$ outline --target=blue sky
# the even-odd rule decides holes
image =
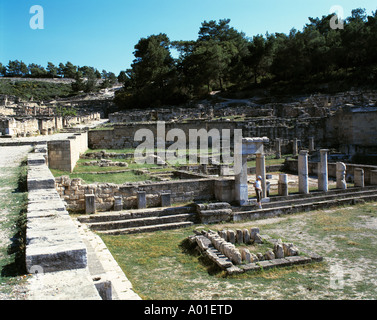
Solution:
[[[143,37],[162,32],[167,34],[170,40],[196,40],[202,21],[231,18],[231,26],[251,37],[260,34],[279,32],[288,33],[292,27],[301,30],[308,21],[308,17],[321,17],[330,13],[330,8],[334,5],[341,5],[347,18],[354,8],[366,8],[368,15],[377,10],[377,4],[375,0],[356,1],[294,0],[275,1],[261,0],[113,0],[0,0],[0,62],[7,64],[9,60],[23,60],[26,64],[35,63],[45,66],[50,61],[56,64],[69,61],[78,66],[86,65],[116,73],[129,68],[133,58],[134,45]],[[44,30],[34,30],[28,25],[33,15],[29,12],[32,5],[41,5],[44,11]]]

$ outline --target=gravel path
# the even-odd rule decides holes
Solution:
[[[22,161],[31,148],[30,146],[4,147],[0,145],[0,261],[6,258],[4,254],[7,248],[11,243],[12,231],[7,227],[3,227],[9,225],[9,221],[14,220],[11,216],[12,212],[10,206],[13,208],[17,206],[15,203],[7,204],[10,198],[14,188],[11,184],[6,182],[15,178],[17,172],[16,168],[19,167]],[[12,288],[5,288],[7,293],[3,293],[0,286],[0,300],[7,299],[24,299],[25,295],[25,289],[20,285],[12,285]]]

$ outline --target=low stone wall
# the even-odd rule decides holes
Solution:
[[[115,197],[122,197],[123,203],[123,209],[137,208],[137,191],[146,191],[146,203],[147,207],[157,207],[161,206],[161,193],[171,192],[171,203],[182,203],[194,201],[205,201],[215,199],[215,183],[216,179],[195,179],[146,184],[137,183],[120,185],[108,183],[96,184],[86,184],[80,179],[71,179],[67,176],[55,178],[56,182],[56,189],[60,195],[67,203],[67,209],[72,211],[81,212],[85,210],[85,195],[90,194],[95,194],[96,211],[102,212],[113,210],[115,202]]]
[[[80,154],[86,151],[88,148],[87,131],[82,133],[78,133],[71,136],[66,140],[52,141],[48,142],[48,163],[50,168],[59,170],[72,172],[76,164],[80,157]]]
[[[69,216],[64,204],[56,190],[54,178],[47,166],[45,159],[47,154],[41,153],[31,153],[28,157],[28,180],[27,178],[28,190],[27,225],[26,236],[26,265],[28,273],[46,273],[66,270],[87,268],[87,251],[85,245],[81,239],[73,222]]]

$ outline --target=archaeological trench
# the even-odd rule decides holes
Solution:
[[[28,196],[26,262],[28,273],[34,273],[37,265],[45,273],[51,273],[88,268],[87,246],[81,238],[70,213],[80,214],[76,220],[94,232],[114,235],[147,232],[193,226],[194,234],[186,240],[229,274],[239,273],[290,265],[318,262],[324,258],[317,254],[270,237],[257,228],[213,231],[210,224],[258,219],[328,207],[377,200],[377,151],[377,91],[368,91],[299,97],[286,102],[277,102],[272,99],[256,99],[206,101],[188,108],[169,108],[153,110],[116,111],[110,100],[79,101],[72,105],[80,111],[76,117],[62,117],[55,114],[54,104],[41,105],[4,98],[0,107],[0,145],[30,144],[34,149],[28,156]],[[135,162],[134,154],[130,152],[118,153],[110,150],[134,150],[142,142],[134,139],[139,129],[148,130],[154,138],[154,147],[158,147],[159,127],[163,124],[163,139],[170,132],[178,129],[188,138],[192,132],[219,132],[221,140],[236,141],[233,132],[243,132],[238,146],[242,152],[232,152],[235,161],[227,164],[210,157],[206,163],[199,156],[196,164],[169,165],[160,157],[153,155],[154,166],[130,170],[124,160]],[[72,172],[81,157],[87,166],[114,167],[121,172],[131,171],[149,176],[149,181],[118,183],[85,183],[81,178],[71,178],[67,175],[54,177],[50,169]],[[262,177],[262,209],[257,208],[253,184],[257,175]],[[266,252],[250,252],[249,247],[268,242],[272,248]],[[110,120],[99,128],[89,129],[89,124],[102,118]],[[44,138],[58,132],[70,133],[67,138],[50,140]],[[109,298],[109,294],[98,295],[95,291],[88,295],[94,299]],[[266,159],[286,159],[275,165],[266,165]],[[215,143],[213,137],[208,135],[204,138],[210,149]],[[109,286],[107,281],[95,285],[98,292]],[[166,139],[166,149],[173,144],[174,139]],[[196,224],[207,225],[207,228],[196,228]],[[247,161],[254,161],[254,166],[248,167]],[[222,137],[226,129],[230,136]],[[30,140],[36,134],[40,139]],[[154,168],[163,168],[157,174]]]

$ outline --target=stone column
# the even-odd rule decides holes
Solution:
[[[336,165],[336,187],[340,189],[347,189],[346,176],[346,166],[345,164],[341,162],[337,162]]]
[[[96,211],[95,194],[88,194],[86,195],[85,196],[85,210],[86,214],[92,214],[96,212]]]
[[[266,198],[267,197],[266,178],[265,159],[265,156],[262,154],[257,154],[256,157],[256,177],[261,176],[262,178],[262,198]]]
[[[237,155],[235,154],[235,168],[239,166],[240,164],[241,168],[239,172],[235,175],[235,196],[236,200],[240,205],[244,205],[247,204],[248,200],[248,187],[247,166],[247,155]],[[236,165],[237,161],[239,162],[240,163]],[[236,159],[237,157],[239,159],[237,160]]]
[[[364,187],[364,170],[360,168],[355,168],[354,171],[354,181],[355,187]]]
[[[308,172],[308,151],[306,150],[301,150],[299,155],[298,158],[298,177],[299,189],[299,193],[308,194],[309,194]]]
[[[311,152],[315,151],[314,137],[309,137],[309,152]]]
[[[320,161],[318,164],[318,188],[319,190],[327,192],[328,190],[328,171],[327,154],[329,150],[325,149],[321,149],[320,152]]]
[[[146,208],[146,191],[137,191],[137,205],[138,209],[142,209]]]
[[[276,146],[276,159],[280,159],[281,157],[281,141],[279,138],[275,140]]]
[[[278,194],[281,196],[288,196],[288,175],[286,174],[281,174],[279,175],[278,188]]]

